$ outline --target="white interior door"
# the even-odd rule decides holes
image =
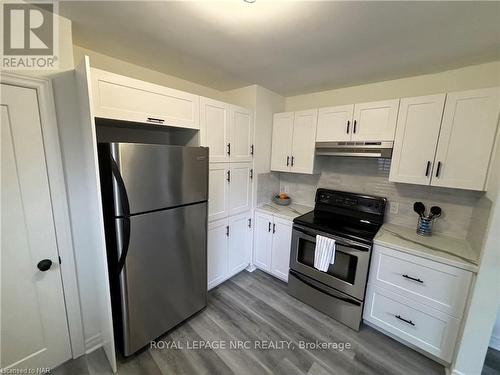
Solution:
[[[294,112],[286,112],[284,113],[280,113],[274,114],[273,121],[272,143],[271,156],[271,170],[276,171],[282,171],[286,172],[290,171],[291,153],[292,147]]]
[[[230,108],[230,149],[231,153],[230,158],[231,162],[241,162],[252,161],[253,155],[254,124],[253,115],[253,111],[242,107],[231,105]]]
[[[354,108],[354,105],[344,105],[342,106],[320,108],[318,112],[318,120],[316,136],[316,142],[350,141],[353,127],[352,120]]]
[[[254,239],[254,258],[253,263],[258,267],[266,271],[270,271],[271,267],[271,258],[272,236],[273,238],[272,232],[273,216],[259,212],[255,212]]]
[[[208,223],[207,242],[207,268],[208,288],[209,290],[224,281],[228,272],[228,236],[229,230],[227,218]]]
[[[209,147],[209,162],[229,162],[228,143],[229,145],[229,126],[230,118],[229,105],[226,103],[202,97],[200,101],[201,112],[200,115],[201,141],[201,145],[204,146]]]
[[[292,154],[291,165],[291,171],[298,173],[313,173],[314,169],[315,146],[317,121],[318,111],[315,109],[295,112],[293,130]]]
[[[288,275],[290,259],[290,254],[292,231],[292,222],[275,217],[273,225],[273,234],[271,264],[271,273],[284,281],[288,281]]]
[[[399,104],[399,99],[389,100],[365,103],[356,104],[354,110],[352,136],[352,141],[393,141],[395,133]]]
[[[208,219],[209,221],[223,218],[228,216],[229,212],[229,163],[214,163],[209,165],[209,191],[208,214]]]
[[[229,232],[228,255],[228,267],[230,276],[239,272],[249,265],[251,249],[251,226],[249,222],[250,217],[249,212],[229,217]]]
[[[251,206],[252,192],[252,162],[248,163],[230,163],[230,170],[229,193],[229,215],[240,213],[250,210]]]
[[[446,94],[433,95],[401,99],[395,139],[389,181],[429,185],[431,180],[434,158],[440,130],[443,111]]]
[[[71,358],[71,352],[56,241],[39,114],[36,90],[1,84],[1,182],[2,186],[1,201],[2,211],[1,229],[2,235],[1,252],[1,368],[52,368]],[[42,272],[37,266],[43,259],[51,267]]]
[[[497,127],[500,103],[500,88],[495,88],[449,93],[447,96],[435,161],[436,165],[431,183],[434,186],[450,187],[477,190],[484,190]]]

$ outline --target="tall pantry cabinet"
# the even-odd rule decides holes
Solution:
[[[207,98],[200,98],[200,142],[201,146],[209,147],[209,178],[208,241],[207,251],[208,265],[208,289],[212,288],[249,266],[251,255],[252,231],[253,222],[251,218],[253,182],[254,128],[254,114],[252,110]]]

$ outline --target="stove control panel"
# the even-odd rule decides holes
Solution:
[[[383,215],[385,211],[386,199],[378,197],[344,192],[325,189],[318,189],[316,193],[316,204],[328,206],[335,208],[347,209],[349,210],[373,213],[374,214]]]

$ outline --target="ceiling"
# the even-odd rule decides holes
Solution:
[[[180,2],[152,1],[73,1],[60,3],[60,13],[73,21],[73,43],[95,51],[220,90],[227,90],[251,84],[259,84],[285,96],[440,71],[500,59],[500,2],[405,2],[377,2],[295,1],[257,0],[252,4],[239,0],[222,1],[184,1]]]

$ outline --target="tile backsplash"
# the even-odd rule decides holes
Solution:
[[[412,228],[416,226],[417,220],[417,215],[413,210],[413,202],[422,201],[425,205],[427,210],[434,205],[440,206],[443,212],[442,216],[435,221],[434,232],[465,239],[469,228],[473,210],[483,195],[481,192],[416,185],[395,183],[389,181],[390,159],[318,156],[316,162],[320,174],[308,175],[289,173],[279,173],[279,187],[281,191],[287,191],[295,203],[313,206],[316,189],[320,187],[357,193],[386,197],[389,203],[386,212],[385,219],[387,223],[397,224]],[[268,201],[270,196],[275,192],[276,186],[277,173],[270,173],[259,176],[265,176],[259,183],[262,201],[257,203]],[[398,214],[390,212],[390,206],[395,203],[399,205]]]

